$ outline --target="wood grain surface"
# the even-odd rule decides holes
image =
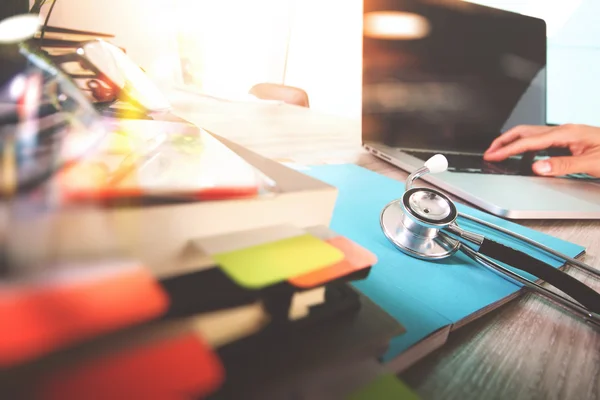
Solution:
[[[600,399],[600,330],[595,330],[538,295],[527,293],[488,315],[454,332],[445,346],[424,359],[403,373],[401,378],[424,399]],[[404,180],[407,174],[363,151],[360,146],[360,122],[316,113],[308,109],[293,106],[221,101],[173,91],[171,97],[177,114],[200,126],[241,144],[263,155],[276,159],[286,159],[305,164],[326,163],[354,163],[395,179]],[[588,250],[582,260],[600,270],[600,221],[518,221],[523,225],[585,246]],[[600,280],[569,266],[566,271],[600,291]]]

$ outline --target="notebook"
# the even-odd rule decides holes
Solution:
[[[383,359],[393,370],[400,372],[432,351],[445,343],[450,332],[468,323],[518,296],[521,286],[506,279],[496,272],[481,267],[463,255],[457,255],[440,262],[430,262],[415,259],[400,252],[388,241],[380,229],[379,216],[382,209],[388,202],[401,196],[404,191],[404,184],[356,165],[340,164],[339,165],[297,166],[302,172],[338,188],[338,197],[330,227],[337,232],[373,252],[378,259],[367,279],[353,283],[355,287],[394,317],[398,319],[406,329],[406,333],[393,339]],[[572,257],[580,255],[585,251],[584,247],[547,235],[459,204],[459,211],[472,215],[522,234]],[[461,223],[464,227],[482,233],[495,240],[522,250],[558,268],[564,263],[507,236],[484,227],[477,227],[470,223]],[[520,273],[531,279],[526,273]]]

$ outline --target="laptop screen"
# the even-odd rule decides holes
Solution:
[[[481,154],[499,134],[518,124],[546,124],[546,28],[543,20],[456,0],[364,0],[363,54],[363,96],[362,127],[363,143],[379,143],[404,149],[427,150]]]

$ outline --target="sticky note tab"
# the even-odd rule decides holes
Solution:
[[[374,399],[381,400],[419,400],[419,397],[393,374],[386,374],[380,376],[370,383],[350,395],[347,399],[350,400],[370,400]]]
[[[213,258],[228,275],[239,284],[246,287],[258,289],[283,281],[289,278],[316,270],[341,261],[345,258],[343,252],[327,243],[309,234],[304,234],[296,236],[224,253],[214,254]]]
[[[67,368],[59,368],[43,378],[39,385],[36,385],[37,398],[47,400],[74,398],[81,399],[87,398],[100,399],[151,399],[204,398],[218,389],[224,381],[224,368],[217,356],[197,335],[191,333],[168,339],[123,350],[74,364]]]
[[[339,262],[318,270],[290,278],[289,281],[292,285],[303,288],[311,288],[348,275],[374,265],[377,261],[376,256],[372,253],[357,244],[346,238],[341,236],[336,236],[326,240],[327,243],[335,247],[344,253],[344,259]]]

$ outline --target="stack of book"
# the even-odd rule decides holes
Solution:
[[[387,348],[390,340],[404,333],[403,326],[348,283],[366,278],[376,260],[372,253],[325,227],[302,230],[287,225],[204,239],[194,243],[211,261],[192,272],[176,274],[159,274],[135,262],[116,261],[52,266],[46,273],[5,285],[0,296],[0,317],[3,327],[0,337],[0,366],[4,368],[0,381],[3,391],[17,398],[85,398],[93,393],[95,398],[233,398],[257,399],[292,397],[310,390],[344,395],[361,388],[352,382],[333,384],[326,376],[355,373],[357,368],[367,365],[372,369]]]
[[[78,398],[118,399],[123,398],[206,398],[225,399],[335,398],[372,393],[366,389],[387,372],[380,362],[392,339],[405,334],[404,325],[351,285],[367,279],[377,258],[372,252],[327,227],[333,203],[328,201],[332,189],[281,165],[264,159],[190,125],[152,121],[112,121],[106,143],[57,173],[32,199],[17,199],[19,214],[13,213],[7,259],[16,267],[2,277],[0,292],[0,390],[11,398],[57,399]],[[102,252],[103,241],[120,238],[127,251]],[[119,231],[95,230],[103,217]],[[52,205],[39,203],[50,192]],[[393,381],[391,387],[404,391],[399,381]],[[114,201],[125,198],[133,200],[124,205]],[[320,209],[308,207],[320,199]],[[387,386],[393,376],[381,382]]]

